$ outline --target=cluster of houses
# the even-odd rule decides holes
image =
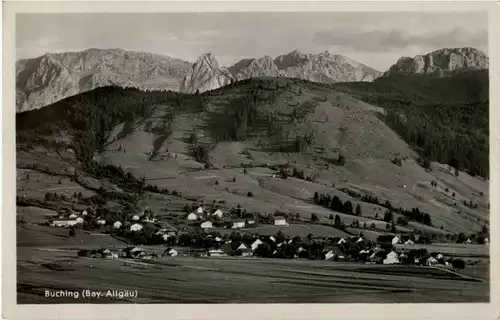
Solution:
[[[237,219],[233,219],[229,222],[220,221],[225,215],[221,209],[216,209],[211,212],[207,210],[200,206],[195,210],[188,214],[186,218],[188,222],[200,222],[199,226],[203,229],[209,229],[220,226],[234,229],[238,229],[255,226],[255,218]],[[284,216],[274,216],[274,225],[281,226],[288,226],[289,224]]]
[[[172,248],[168,248],[160,252],[147,253],[144,249],[137,247],[127,247],[121,250],[105,248],[89,250],[85,249],[79,250],[77,255],[80,257],[101,258],[110,259],[126,258],[133,259],[141,259],[148,260],[161,257],[167,256],[174,257],[178,255],[178,251]]]
[[[183,253],[186,255],[192,255],[210,257],[220,257],[227,256],[296,259],[303,259],[359,262],[369,264],[401,264],[425,266],[432,266],[436,265],[451,266],[453,259],[446,259],[441,253],[435,252],[428,253],[425,249],[394,248],[394,244],[400,244],[401,238],[395,235],[390,243],[374,243],[366,240],[362,237],[340,238],[332,238],[317,240],[311,238],[305,239],[298,237],[288,239],[279,234],[275,236],[257,236],[235,239],[224,239],[219,236],[207,235],[212,241],[208,247]],[[105,258],[154,259],[162,257],[173,257],[181,255],[176,249],[169,247],[162,251],[155,250],[155,252],[149,253],[144,249],[137,247],[128,247],[120,251],[114,249],[80,250],[78,256],[97,258]],[[409,238],[403,243],[412,244]]]
[[[84,224],[85,219],[89,214],[87,210],[83,210],[81,213],[72,212],[68,210],[68,211],[61,213],[56,219],[51,221],[50,224],[51,226],[60,227],[67,227],[65,228],[73,227]],[[100,217],[97,217],[97,224],[101,225],[105,225],[106,221]]]

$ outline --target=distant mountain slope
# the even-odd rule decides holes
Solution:
[[[181,82],[192,64],[182,60],[149,53],[128,51],[117,49],[102,50],[98,49],[89,49],[81,52],[51,53],[36,58],[17,61],[16,66],[16,100],[17,112],[25,111],[40,108],[70,96],[100,87],[105,86],[135,87],[140,89],[155,90],[179,90]]]
[[[382,107],[386,110],[385,121],[413,147],[419,150],[421,155],[426,158],[467,170],[472,174],[488,176],[489,172],[489,83],[488,70],[464,71],[439,77],[432,75],[407,75],[397,74],[381,77],[370,83],[339,83],[335,85],[335,89],[353,96],[368,103]]]
[[[216,89],[230,82],[259,77],[282,77],[297,78],[315,82],[328,83],[351,81],[372,81],[383,73],[346,57],[332,54],[326,51],[319,54],[305,54],[295,50],[290,53],[278,56],[274,59],[269,56],[265,56],[260,58],[244,59],[229,68],[220,68],[216,58],[209,54],[202,55],[193,66],[191,71],[186,76],[181,91],[191,93],[198,91],[202,92]]]
[[[449,72],[459,72],[473,70],[483,70],[489,68],[489,58],[485,53],[477,49],[467,47],[462,48],[447,48],[430,52],[423,55],[418,55],[412,58],[408,57],[402,57],[392,66],[388,70],[384,75],[407,74],[435,74],[440,75]]]

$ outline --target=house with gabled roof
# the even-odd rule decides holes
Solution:
[[[258,247],[261,243],[262,244],[264,243],[259,239],[258,238],[252,243],[251,248],[254,252]]]
[[[289,226],[289,224],[287,222],[285,217],[281,216],[276,216],[274,219],[274,225],[279,226]]]
[[[243,220],[235,220],[237,221],[233,221],[232,225],[232,229],[244,228],[245,226],[245,221]]]
[[[221,209],[218,209],[216,210],[211,214],[216,217],[221,218],[223,217],[223,213]]]
[[[206,229],[213,228],[212,222],[210,221],[204,221],[204,222],[200,224],[200,226],[201,228]]]
[[[188,213],[187,220],[191,221],[195,221],[198,220],[198,215],[195,213],[193,212],[189,214]]]

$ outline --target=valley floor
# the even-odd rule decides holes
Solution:
[[[57,250],[48,248],[18,247],[17,271],[18,291],[18,304],[87,303],[297,303],[414,303],[489,302],[489,285],[487,281],[475,280],[443,270],[429,267],[377,265],[365,265],[357,263],[322,261],[219,257],[201,258],[177,256],[160,258],[154,261],[142,261],[126,259],[109,260],[76,257],[76,250]],[[137,298],[81,298],[84,289],[105,293],[109,290],[137,290]],[[80,292],[80,298],[45,298],[45,290],[55,291],[64,290]],[[487,267],[475,269],[476,278],[489,279]],[[59,268],[47,268],[47,262]]]

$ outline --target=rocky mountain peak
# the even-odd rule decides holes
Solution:
[[[469,47],[461,48],[446,48],[437,50],[421,55],[417,55],[413,58],[409,57],[402,57],[392,66],[388,70],[384,75],[401,74],[430,74],[456,72],[460,72],[468,70],[481,70],[489,68],[489,58],[485,53],[477,49]]]

